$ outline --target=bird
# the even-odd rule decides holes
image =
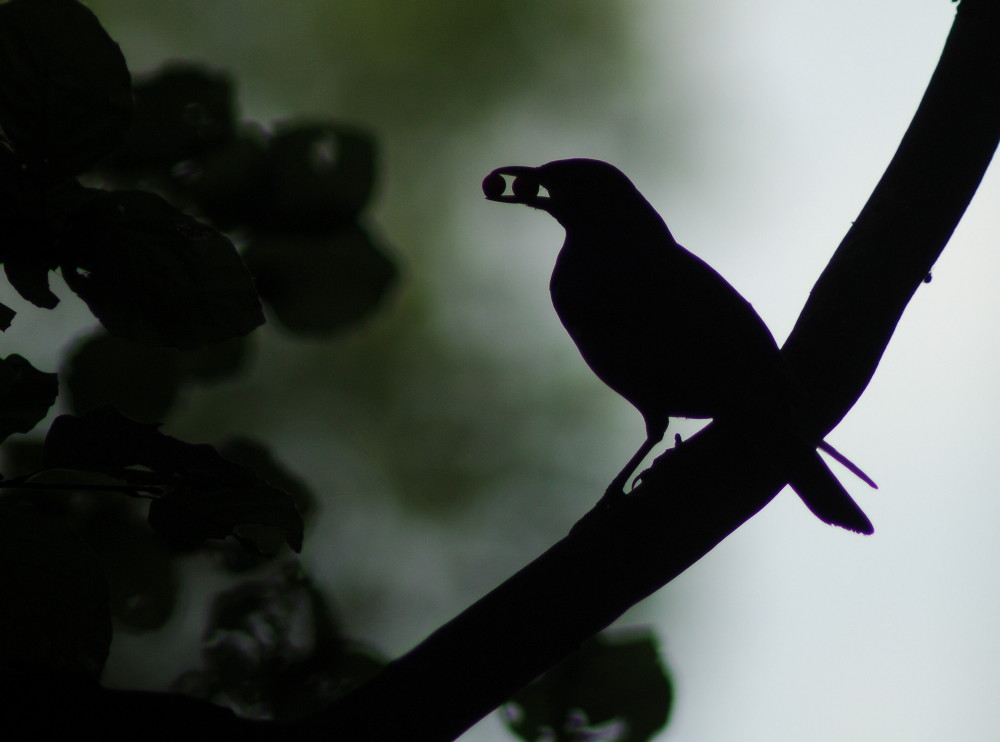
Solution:
[[[813,440],[799,428],[795,412],[805,396],[767,326],[749,302],[712,267],[677,243],[659,214],[624,173],[602,160],[578,158],[553,161],[537,167],[508,166],[495,169],[484,178],[481,188],[489,201],[526,205],[548,213],[562,225],[567,235],[555,263],[549,286],[554,309],[588,366],[608,386],[632,404],[643,416],[647,438],[610,484],[600,502],[610,506],[624,498],[630,477],[664,436],[671,418],[711,419],[717,424],[763,425],[776,439],[770,447],[793,489],[820,520],[858,533],[873,534],[872,523],[820,457],[817,448],[823,449],[874,488],[876,483],[825,441]]]

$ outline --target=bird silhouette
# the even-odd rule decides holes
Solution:
[[[654,446],[663,439],[670,417],[711,418],[718,424],[761,425],[769,437],[765,448],[809,509],[824,522],[869,535],[874,527],[815,450],[820,446],[874,488],[875,484],[864,473],[822,440],[811,440],[796,422],[796,409],[805,397],[764,322],[749,303],[711,267],[677,243],[660,216],[625,175],[611,164],[587,158],[553,161],[539,167],[509,166],[493,170],[482,182],[488,200],[526,205],[549,213],[565,228],[566,236],[551,278],[550,294],[558,316],[595,374],[639,410],[645,420],[646,440],[609,486],[602,501],[609,505],[624,495],[629,479]]]

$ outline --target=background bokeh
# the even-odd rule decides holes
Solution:
[[[122,47],[134,73],[176,57],[207,61],[234,74],[245,117],[266,122],[302,115],[333,116],[372,127],[381,148],[381,182],[370,220],[403,265],[402,287],[377,317],[337,341],[302,344],[269,330],[259,333],[252,372],[221,388],[191,392],[166,427],[192,442],[248,432],[261,437],[324,498],[324,510],[308,535],[303,560],[334,602],[351,634],[393,655],[403,652],[553,542],[587,509],[643,436],[640,416],[590,375],[550,309],[546,281],[563,233],[550,217],[483,201],[481,176],[501,164],[537,164],[567,156],[594,156],[619,164],[661,212],[679,241],[713,264],[752,302],[781,342],[818,275],[887,164],[934,67],[955,8],[948,0],[653,1],[601,3],[350,0],[300,0],[283,6],[252,0],[90,0],[89,4]],[[992,171],[932,276],[912,302],[866,395],[829,439],[880,482],[876,493],[844,477],[877,528],[867,539],[819,524],[788,491],[683,576],[622,619],[656,626],[678,695],[665,740],[924,740],[996,738],[1000,607],[990,575],[1000,558],[994,527],[1000,513],[993,419],[1000,410],[997,275],[1000,183]],[[108,671],[110,683],[159,689],[197,661],[206,575],[166,631],[155,636],[116,636]],[[46,371],[90,323],[64,290],[60,311],[42,314],[22,305],[8,342]],[[493,718],[467,733],[469,741],[510,739]]]

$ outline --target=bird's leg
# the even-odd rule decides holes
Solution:
[[[682,437],[680,433],[675,433],[674,438],[674,445],[673,449],[669,449],[665,452],[661,456],[654,460],[654,464],[662,458],[664,458],[668,455],[673,453],[678,450],[682,444]],[[637,483],[641,481],[641,477],[644,472],[637,473],[632,481],[631,488],[632,489],[636,488]]]
[[[628,482],[630,476],[645,458],[656,443],[657,442],[647,438],[642,445],[630,459],[623,468],[614,478],[607,488],[601,502],[609,503],[613,500],[625,495],[625,488]]]
[[[630,477],[650,452],[662,439],[666,429],[666,423],[661,426],[653,427],[647,424],[647,438],[609,485],[597,506],[609,506],[625,495],[625,489]]]
[[[831,445],[825,441],[821,441],[817,447],[828,454],[855,475],[867,484],[874,489],[878,489],[877,484],[863,471],[855,464],[838,451]]]

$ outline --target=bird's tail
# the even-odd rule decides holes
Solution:
[[[850,496],[826,464],[817,451],[812,451],[810,455],[799,456],[795,462],[789,484],[807,506],[819,519],[828,524],[839,526],[852,531],[868,535],[872,534],[874,530],[872,523]],[[851,464],[850,469],[866,481],[872,482]]]
[[[867,484],[874,489],[878,489],[877,484],[862,470],[855,464],[831,445],[824,440],[819,443],[818,448],[825,452],[842,465]]]
[[[868,535],[874,532],[872,523],[829,468],[817,449],[824,451],[867,484],[877,489],[876,483],[857,466],[823,439],[817,445],[799,430],[794,417],[769,410],[759,420],[767,419],[772,427],[767,439],[777,447],[771,450],[778,454],[777,460],[781,462],[786,480],[814,515],[827,524],[839,526],[848,530]]]

